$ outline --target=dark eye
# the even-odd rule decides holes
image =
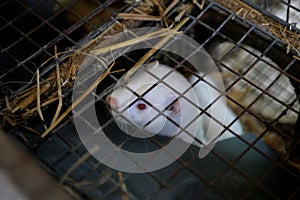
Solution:
[[[174,106],[175,105],[172,105],[168,107],[167,110],[169,111],[173,111],[175,109]]]
[[[138,103],[137,106],[138,109],[141,110],[142,110],[146,109],[146,104],[142,103]]]

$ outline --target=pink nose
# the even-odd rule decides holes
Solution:
[[[109,95],[106,99],[106,103],[109,107],[110,109],[110,111],[115,110],[118,108],[118,103],[117,99],[114,98],[110,96]]]

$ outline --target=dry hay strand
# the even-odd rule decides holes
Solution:
[[[162,39],[156,44],[129,70],[124,78],[125,80],[140,66],[145,62],[161,47],[172,37],[178,33],[177,31],[187,22],[189,18],[185,18],[180,22],[172,29],[171,29],[156,31],[153,37],[155,38],[158,37],[158,38],[162,37]],[[71,106],[69,106],[65,112],[61,114],[59,118],[47,129],[46,130],[42,135],[41,137],[45,137],[51,131],[71,112],[73,108],[77,106],[91,91],[101,83],[103,79],[111,73],[111,70],[114,65],[114,63],[112,63],[112,65],[106,69],[104,73],[75,101],[73,102]],[[100,49],[94,50],[92,56],[105,52],[109,52],[112,50],[120,48],[126,46],[134,44],[137,42],[144,41],[145,38],[152,38],[153,33],[150,33],[145,35],[137,37],[137,38],[113,45],[105,47]],[[156,33],[160,33],[161,31],[162,33],[166,32],[169,34],[158,34]],[[98,61],[102,62],[101,60]]]
[[[37,70],[36,77],[36,84],[22,91],[12,98],[5,97],[6,107],[0,112],[1,120],[0,126],[7,124],[14,126],[22,124],[28,120],[34,114],[38,114],[43,122],[42,108],[54,102],[58,102],[56,112],[49,127],[45,127],[46,131],[40,137],[44,137],[52,130],[67,116],[74,104],[69,107],[64,113],[61,113],[62,99],[65,91],[72,87],[76,78],[76,74],[79,69],[80,65],[87,55],[89,55],[96,46],[106,39],[106,37],[112,36],[123,31],[125,27],[134,28],[140,24],[132,22],[137,20],[137,16],[143,15],[144,19],[138,19],[138,21],[149,20],[162,20],[168,28],[166,16],[178,3],[178,0],[173,0],[167,7],[160,1],[147,0],[133,10],[131,14],[120,13],[119,17],[123,15],[123,23],[116,22],[94,39],[90,41],[76,51],[69,52],[70,54],[61,65],[57,64],[55,68],[47,78],[42,79],[39,76],[39,70]],[[287,52],[291,49],[297,51],[300,45],[300,37],[295,33],[245,4],[239,1],[233,0],[215,0],[217,2],[233,11],[238,15],[257,24],[269,31],[277,37],[287,43]],[[281,155],[285,155],[291,147],[290,141],[280,138],[277,133],[269,132],[262,139]],[[137,67],[145,62],[155,51],[154,47],[138,62],[136,63],[128,74],[132,73]],[[182,15],[191,11],[192,5],[187,4],[177,8],[179,13],[176,19],[180,20]],[[174,29],[170,29],[171,32],[166,32],[165,35],[158,35],[159,37],[176,34],[183,24],[187,22],[188,18],[184,18]],[[249,124],[258,124],[259,122],[254,120],[248,116],[243,119]],[[153,12],[153,6],[158,7],[159,12],[159,16],[153,16],[149,14]],[[58,59],[58,56],[68,52],[65,52],[57,53],[55,50],[55,54],[52,59]],[[168,41],[168,36],[163,39],[156,48]],[[35,134],[40,134],[29,127],[23,126]],[[73,166],[64,177],[63,181],[76,166]],[[93,86],[94,88],[105,77],[101,77]],[[109,67],[104,76],[106,76],[111,72]],[[262,132],[262,126],[259,126],[259,130],[253,132]],[[203,4],[197,6],[202,10]],[[45,66],[50,60],[44,63]],[[297,60],[299,57],[294,55]],[[78,166],[80,163],[76,163]],[[202,3],[206,2],[203,0]]]
[[[1,126],[5,126],[7,124],[14,126],[24,123],[33,115],[37,112],[42,116],[39,110],[44,107],[63,98],[63,92],[67,90],[72,87],[76,78],[76,74],[79,69],[81,63],[84,59],[87,53],[92,49],[98,44],[102,42],[105,38],[105,36],[110,36],[118,33],[123,31],[124,26],[118,22],[116,22],[96,38],[86,44],[76,51],[68,52],[55,53],[55,55],[44,63],[41,67],[47,64],[53,59],[57,58],[59,54],[60,56],[66,53],[70,53],[69,57],[65,57],[63,62],[58,66],[48,75],[48,77],[42,80],[39,76],[39,70],[37,70],[36,77],[36,84],[26,89],[21,91],[16,95],[10,98],[5,97],[6,107],[0,113],[1,122],[0,123]],[[55,118],[57,118],[59,114],[56,114]],[[59,113],[59,109],[57,109],[57,113]]]
[[[236,14],[253,23],[258,25],[258,26],[263,28],[267,31],[271,33],[276,37],[285,43],[286,43],[286,50],[288,54],[292,49],[296,54],[295,57],[299,58],[300,54],[299,50],[300,48],[300,35],[290,30],[286,27],[265,15],[263,14],[259,11],[251,7],[239,0],[215,0],[215,2],[216,2],[230,10]]]
[[[125,183],[124,178],[122,172],[118,172],[117,175],[118,175],[118,179],[120,183],[121,195],[121,199],[124,200],[128,200],[129,198],[127,187]]]
[[[86,56],[93,49],[107,37],[112,36],[123,31],[125,27],[130,28],[138,27],[139,23],[133,23],[132,20],[124,20],[123,23],[116,22],[98,36],[87,43],[77,50],[73,51],[68,51],[57,53],[56,50],[54,56],[43,63],[40,67],[41,68],[54,59],[58,59],[58,56],[68,53],[71,55],[64,57],[63,63],[59,64],[57,62],[56,68],[49,74],[47,78],[42,79],[39,75],[39,68],[37,71],[35,79],[36,80],[36,84],[28,88],[21,91],[13,97],[5,97],[6,108],[0,111],[0,126],[4,126],[8,124],[15,126],[25,123],[31,116],[37,113],[43,122],[44,120],[41,109],[54,102],[58,101],[59,105],[51,123],[52,125],[57,120],[61,110],[63,94],[64,92],[72,87],[76,78],[76,74],[79,69],[80,65]],[[150,0],[144,2],[139,6],[135,8],[135,10],[140,9],[146,15],[154,11],[154,7]]]
[[[53,125],[61,111],[63,92],[72,87],[76,78],[76,74],[80,67],[81,62],[83,61],[88,51],[104,40],[104,36],[115,34],[121,32],[124,26],[117,22],[108,29],[93,40],[76,51],[72,52],[60,66],[57,63],[55,70],[51,72],[49,76],[45,79],[41,81],[39,75],[39,70],[37,70],[36,77],[36,84],[22,91],[17,95],[11,99],[6,98],[6,108],[1,111],[0,114],[2,118],[1,123],[1,127],[8,123],[13,126],[15,126],[23,123],[30,118],[33,114],[38,113],[43,122],[43,118],[41,112],[41,108],[45,107],[50,104],[54,102],[58,101],[59,103],[56,113],[52,120],[51,125]],[[53,58],[58,58],[58,54],[56,52]],[[42,65],[46,65],[51,59],[49,59]],[[63,52],[59,54],[67,53]]]
[[[42,112],[42,108],[43,108],[54,102],[58,102],[55,114],[49,127],[44,127],[46,131],[40,136],[45,137],[52,129],[58,125],[71,110],[69,107],[63,114],[62,112],[62,100],[66,91],[70,90],[72,87],[76,78],[76,74],[79,69],[81,64],[87,55],[91,55],[90,52],[99,44],[107,38],[123,31],[124,29],[138,27],[140,23],[131,23],[135,20],[129,19],[131,20],[124,20],[121,22],[117,21],[107,29],[96,37],[85,44],[80,48],[76,50],[57,53],[55,49],[55,55],[51,58],[44,62],[41,68],[47,65],[50,61],[55,60],[57,61],[56,67],[51,71],[47,77],[42,79],[38,68],[35,78],[35,85],[21,91],[16,95],[12,97],[5,97],[6,107],[0,113],[1,120],[0,125],[3,126],[7,124],[14,126],[25,124],[28,119],[34,115],[38,115],[43,122],[44,118]],[[168,13],[164,10],[165,6],[162,1],[148,1],[145,1],[139,6],[134,9],[133,12],[143,12],[144,16],[150,14],[154,10],[153,6],[160,10],[161,19]],[[65,56],[62,63],[58,63],[58,56]],[[183,22],[179,22],[179,27],[188,20],[184,18]],[[174,2],[174,0],[169,6],[175,6]],[[105,75],[111,73],[109,69]],[[170,31],[176,32],[176,28]],[[98,83],[99,84],[104,77],[102,77]],[[161,37],[164,35],[159,35],[155,37]],[[31,130],[29,126],[27,130]],[[164,36],[167,38],[170,36]],[[144,57],[145,60],[148,57]],[[140,65],[143,62],[139,62]]]

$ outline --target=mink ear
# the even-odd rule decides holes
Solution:
[[[155,61],[150,63],[146,66],[149,68],[153,68],[154,69],[158,67],[159,67],[159,62],[157,61]]]

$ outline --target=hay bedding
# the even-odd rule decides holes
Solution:
[[[194,1],[184,5],[178,5],[178,0],[168,1],[145,0],[138,6],[129,13],[119,13],[119,20],[114,23],[96,37],[85,43],[81,48],[74,50],[68,50],[65,52],[56,52],[54,57],[46,61],[40,68],[41,69],[46,66],[51,62],[56,61],[56,67],[48,74],[47,78],[41,78],[39,69],[36,74],[33,78],[34,84],[11,97],[5,97],[6,107],[2,109],[0,113],[1,121],[1,126],[22,126],[33,132],[41,137],[45,137],[52,130],[69,114],[74,104],[65,110],[62,109],[62,102],[65,95],[72,87],[76,78],[76,74],[85,56],[91,54],[91,51],[106,38],[121,32],[126,29],[130,28],[139,27],[145,21],[160,21],[167,28],[171,26],[174,22],[166,17],[171,10],[176,7],[178,14],[175,20],[176,25],[174,29],[168,28],[174,34],[187,22],[188,18],[183,18],[184,14],[191,12],[194,9],[202,9],[206,0],[200,2]],[[220,4],[247,20],[268,31],[285,43],[287,53],[293,52],[293,57],[299,60],[300,35],[287,28],[264,15],[238,0],[215,0],[215,2]],[[26,121],[37,115],[44,122],[43,109],[55,102],[57,103],[56,111],[50,124],[44,123],[44,132],[38,132],[31,128],[26,126]],[[288,156],[293,146],[290,141],[283,138],[275,133],[270,132],[264,136],[264,141],[283,156]],[[244,114],[241,119],[249,130],[261,134],[264,125],[259,125],[258,121],[251,120]],[[236,89],[229,94],[232,98],[243,102],[244,90]],[[156,50],[152,49],[132,68],[134,68],[146,61]],[[294,157],[287,158],[289,163],[300,170],[299,159]],[[96,87],[109,73],[113,73],[112,65],[98,80],[92,87]],[[241,111],[233,104],[229,104],[237,114]],[[162,39],[161,46],[167,41],[167,37],[159,35]],[[125,2],[133,4],[132,0]],[[57,61],[62,59],[62,63]],[[159,13],[154,16],[153,13]]]

